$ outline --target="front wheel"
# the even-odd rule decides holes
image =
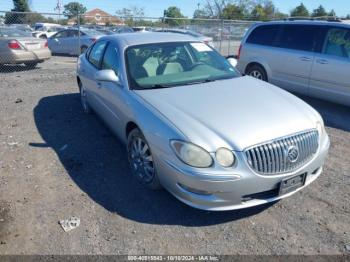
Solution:
[[[266,81],[267,83],[268,79],[267,74],[265,70],[262,66],[257,65],[253,65],[247,69],[246,74],[247,75],[251,76],[260,80]]]
[[[137,177],[137,179],[151,189],[156,190],[161,188],[161,186],[157,175],[154,161],[151,150],[148,143],[145,138],[141,131],[137,127],[129,133],[128,138],[127,146],[128,158],[133,174]]]
[[[79,82],[79,87],[80,95],[80,99],[83,110],[83,112],[87,114],[91,114],[92,112],[92,110],[88,103],[86,91],[81,82],[80,80]]]

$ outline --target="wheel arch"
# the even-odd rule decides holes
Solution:
[[[140,129],[138,125],[133,121],[129,121],[126,125],[125,129],[125,133],[126,137],[127,138],[129,134],[132,130],[136,128]]]
[[[271,71],[269,67],[266,63],[259,61],[255,61],[248,63],[244,71],[245,74],[247,74],[247,72],[250,68],[254,66],[258,66],[262,68],[265,72],[268,80],[269,80],[271,75]]]

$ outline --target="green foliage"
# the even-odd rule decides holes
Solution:
[[[87,11],[86,7],[78,2],[71,2],[65,5],[64,4],[64,9],[63,14],[70,19],[70,18],[74,18],[77,17],[78,14],[83,14]]]
[[[312,17],[323,17],[328,15],[325,9],[321,4],[317,9],[314,9],[312,13]]]
[[[332,9],[328,14],[328,16],[335,17],[336,15],[336,13],[334,9]]]
[[[244,17],[244,9],[240,6],[238,6],[234,4],[228,4],[222,11],[222,18],[225,19],[243,19]]]
[[[301,4],[292,10],[290,15],[293,17],[309,17],[310,15],[309,11],[308,10],[302,2]]]
[[[5,16],[5,24],[19,24],[26,23],[28,18],[28,14],[22,14],[10,13],[6,13]],[[10,11],[17,12],[30,12],[30,9],[27,0],[13,0],[13,2],[14,8]]]
[[[182,14],[180,9],[179,8],[175,6],[171,6],[166,10],[164,12],[164,16],[168,18],[173,18],[171,19],[167,19],[166,18],[165,23],[171,26],[178,26],[183,24],[184,22],[184,21],[180,19],[175,19],[178,18],[184,18],[183,14]]]

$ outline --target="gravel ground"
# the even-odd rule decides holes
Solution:
[[[350,109],[321,101],[305,99],[324,115],[331,141],[330,153],[325,165],[323,174],[312,185],[291,197],[270,205],[238,211],[213,213],[193,209],[181,203],[165,191],[152,192],[144,188],[131,176],[127,161],[125,148],[94,115],[84,116],[80,107],[75,80],[75,58],[54,57],[36,69],[28,70],[21,67],[8,67],[6,72],[0,72],[0,189],[0,254],[350,254],[346,247],[350,240]],[[82,221],[79,227],[67,233],[63,231],[57,221],[77,215]]]

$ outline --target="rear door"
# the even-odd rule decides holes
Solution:
[[[284,24],[274,44],[275,48],[268,58],[268,63],[272,71],[271,78],[271,82],[287,90],[303,94],[308,94],[309,81],[313,62],[315,57],[316,40],[319,33],[319,28],[313,25],[297,24]]]
[[[312,70],[310,82],[310,95],[316,97],[344,104],[350,105],[350,29],[343,27],[327,27],[325,34],[325,38],[322,39],[322,49],[320,53],[316,54],[315,60]]]

